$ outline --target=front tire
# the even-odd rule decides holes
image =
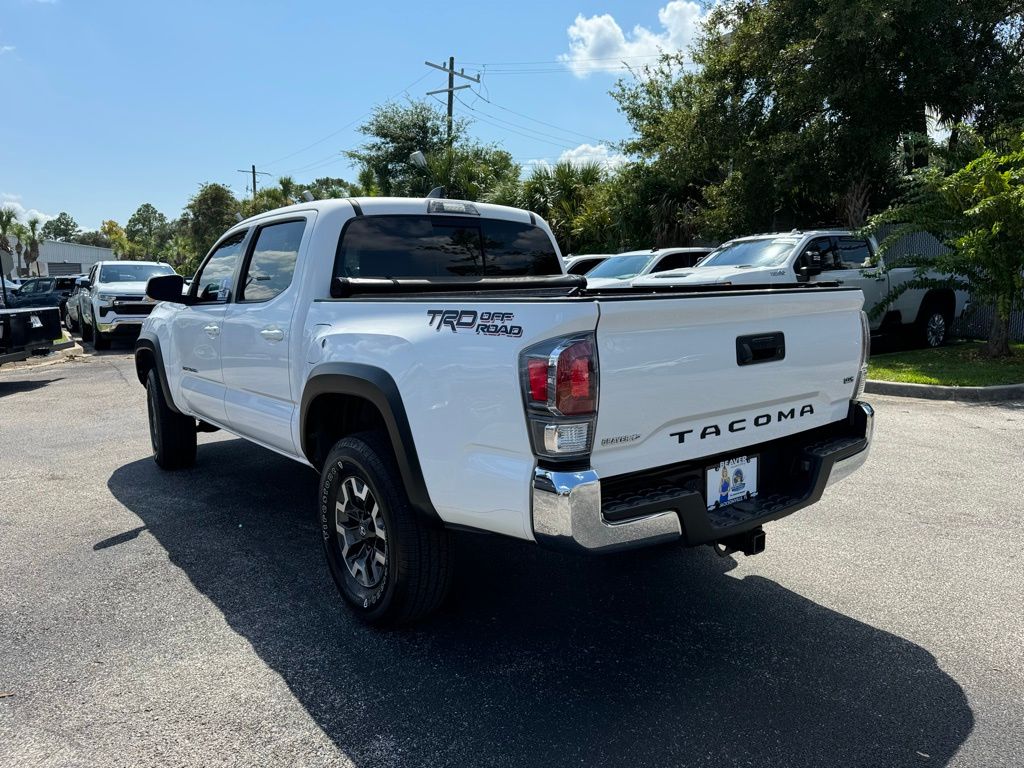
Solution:
[[[90,342],[93,340],[93,326],[86,322],[84,313],[80,312],[81,336],[83,341]]]
[[[171,470],[186,468],[195,462],[197,444],[196,423],[192,417],[173,411],[169,406],[164,396],[156,369],[151,369],[147,375],[146,388],[151,442],[154,460],[162,469]]]
[[[444,600],[451,582],[451,548],[449,533],[411,507],[390,448],[378,434],[364,433],[340,440],[330,451],[321,475],[319,502],[319,519],[327,564],[338,590],[359,617],[370,624],[392,626],[411,622],[424,617],[436,610]]]

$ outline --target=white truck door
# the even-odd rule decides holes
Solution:
[[[312,229],[309,223],[311,213],[262,225],[253,232],[253,244],[242,268],[236,298],[229,308],[224,324],[222,344],[226,412],[229,427],[241,434],[290,454],[297,453],[290,427],[295,405],[291,390],[289,360],[294,338],[292,324],[297,286],[293,286],[293,276],[305,233]]]
[[[871,327],[875,331],[881,324],[885,313],[872,314],[872,310],[879,304],[884,301],[888,291],[888,281],[883,270],[877,265],[877,257],[873,255],[868,243],[865,239],[852,236],[841,236],[837,239],[837,257],[838,267],[832,274],[832,278],[846,285],[855,285],[861,289],[865,297],[864,311],[868,313]]]
[[[246,242],[247,230],[228,236],[214,249],[196,275],[194,282],[197,300],[193,305],[186,307],[173,318],[172,329],[173,342],[182,365],[180,394],[187,407],[193,414],[219,425],[226,423],[221,352],[223,324],[229,304],[235,276]]]

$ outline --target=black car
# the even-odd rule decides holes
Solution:
[[[40,277],[25,280],[18,289],[8,289],[6,300],[9,308],[57,307],[63,317],[65,303],[75,287],[76,281],[79,275],[70,276]]]

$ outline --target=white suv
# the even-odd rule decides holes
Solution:
[[[83,340],[92,341],[95,349],[108,349],[112,335],[136,335],[153,307],[153,302],[145,296],[147,282],[151,277],[174,274],[173,268],[166,263],[133,261],[101,261],[93,265],[86,279],[82,280],[79,296],[79,321],[81,325]]]

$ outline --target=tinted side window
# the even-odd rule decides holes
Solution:
[[[840,237],[838,243],[840,259],[844,269],[859,269],[870,266],[871,253],[867,241],[849,237]]]
[[[362,277],[419,278],[481,275],[482,269],[482,256],[478,224],[460,219],[422,216],[368,216],[351,220],[341,239],[335,273],[344,277]]]
[[[684,252],[680,253],[672,254],[663,257],[652,271],[657,272],[689,267],[705,254],[692,252]]]
[[[573,263],[566,271],[570,274],[576,274],[583,275],[600,262],[600,260],[594,259],[582,259]]]
[[[529,276],[562,274],[560,265],[550,238],[541,228],[523,223],[493,219],[485,219],[480,222],[484,241],[484,274],[488,276]]]
[[[293,221],[269,225],[261,228],[258,233],[252,255],[243,278],[239,300],[257,302],[270,300],[284,291],[291,284],[299,248],[305,227],[305,221]]]
[[[246,233],[240,232],[220,244],[211,254],[208,260],[197,275],[194,283],[197,287],[196,296],[203,301],[213,301],[226,302],[229,297],[234,273],[242,252],[242,246]]]

